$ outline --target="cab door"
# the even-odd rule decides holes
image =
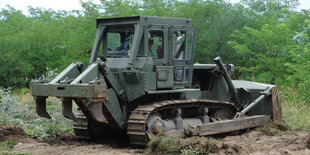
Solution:
[[[159,89],[170,89],[174,86],[173,83],[173,67],[168,65],[169,63],[169,57],[168,48],[169,44],[168,39],[168,27],[164,25],[150,25],[148,29],[145,32],[145,38],[144,42],[145,42],[146,51],[147,55],[152,57],[153,61],[154,68],[156,73],[156,88]]]
[[[195,42],[194,30],[192,29],[180,29],[174,28],[176,29],[172,29],[170,33],[171,37],[170,43],[171,45],[170,55],[173,68],[173,74],[174,88],[183,88],[191,85],[193,69],[193,65],[194,61],[193,55],[195,46],[194,42]]]

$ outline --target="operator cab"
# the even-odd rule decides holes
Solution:
[[[97,19],[97,31],[95,43],[91,54],[90,63],[94,62],[99,58],[111,64],[107,65],[115,72],[119,72],[123,69],[131,69],[148,73],[151,72],[155,73],[155,88],[152,86],[151,90],[162,89],[172,89],[183,88],[191,85],[192,74],[193,70],[193,57],[195,37],[191,22],[191,19],[179,18],[153,17],[137,16],[135,17],[130,17]]]

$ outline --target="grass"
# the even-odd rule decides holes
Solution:
[[[145,153],[148,154],[174,154],[195,155],[201,155],[215,153],[219,153],[221,149],[222,151],[223,149],[225,153],[232,154],[238,154],[240,151],[240,147],[235,145],[230,145],[222,142],[222,141],[207,137],[202,137],[180,138],[174,138],[166,136],[159,136],[154,139],[149,143]]]
[[[17,92],[12,93],[10,90],[0,89],[0,148],[0,155],[30,155],[28,154],[11,151],[17,143],[13,139],[9,138],[18,135],[23,136],[27,135],[33,138],[44,139],[53,137],[61,135],[65,132],[72,132],[72,122],[64,118],[61,113],[61,102],[55,98],[50,98],[46,101],[49,106],[47,108],[53,118],[50,120],[41,118],[36,114],[35,109],[35,103],[32,98],[31,94],[29,93],[29,89],[22,89]]]
[[[0,155],[32,155],[28,153],[23,153],[11,151],[0,151]]]
[[[288,130],[291,128],[284,122],[271,122],[263,126],[256,129],[257,130],[262,132],[267,135],[271,136],[284,134],[292,130]]]
[[[22,127],[27,135],[31,137],[42,139],[49,138],[54,136],[61,135],[65,132],[72,132],[72,122],[62,116],[61,109],[61,102],[56,98],[48,98],[47,103],[47,109],[50,114],[52,118],[51,120],[47,119],[41,118],[36,114],[35,109],[35,103],[30,93],[29,89],[23,89],[13,93],[9,90],[1,90],[0,93],[1,104],[0,105],[0,110],[3,111],[0,115],[0,118],[5,118],[9,123],[17,124]]]
[[[156,153],[157,154],[199,154],[216,153],[216,150],[218,150],[218,148],[213,139],[209,138],[205,138],[205,141],[200,138],[194,137],[185,139],[168,137],[169,136],[159,136],[152,140],[148,145],[146,152],[148,154]]]
[[[293,88],[286,88],[281,90],[282,104],[283,119],[291,129],[310,131],[310,103],[306,103],[301,95],[296,92],[298,91]]]

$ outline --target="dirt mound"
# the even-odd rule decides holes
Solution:
[[[276,135],[281,134],[289,130],[289,129],[288,125],[283,122],[272,122],[267,124],[262,127],[255,129],[258,131],[260,131],[267,135],[272,136]]]
[[[8,138],[18,136],[25,136],[24,130],[21,127],[14,125],[9,124],[3,121],[1,121],[0,124],[0,141],[3,141]]]
[[[259,131],[253,131],[251,132],[237,136],[232,136],[224,138],[222,141],[230,145],[237,145],[241,147],[240,152],[240,154],[310,154],[309,146],[308,148],[307,146],[307,137],[310,133],[310,132],[298,131],[291,131],[291,133],[287,133],[279,135],[269,136],[271,135],[266,135],[266,133]]]
[[[147,153],[168,154],[206,154],[210,153],[217,154],[303,154],[307,155],[310,154],[310,132],[300,131],[290,131],[274,134],[278,131],[272,127],[268,127],[267,130],[260,131],[260,129],[239,135],[235,136],[227,136],[224,138],[219,138],[195,137],[183,139],[167,137],[165,136],[159,137],[152,141],[149,145],[147,149]],[[274,132],[270,133],[265,131],[270,131],[271,128]],[[283,131],[285,129],[278,129]]]
[[[222,141],[211,138],[203,137],[193,137],[184,139],[178,138],[173,138],[165,136],[160,136],[149,143],[148,147],[146,151],[148,153],[170,154],[181,154],[179,153],[188,154],[200,154],[217,153],[221,152],[227,154],[238,154],[240,151],[241,147],[235,144],[230,145],[232,144],[223,143]]]

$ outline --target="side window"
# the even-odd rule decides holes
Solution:
[[[178,30],[180,31],[174,31],[172,36],[173,42],[173,59],[176,60],[187,60],[191,59],[192,50],[193,46],[193,31],[184,31]]]
[[[158,59],[163,59],[164,57],[164,34],[162,30],[150,30],[148,34],[148,49],[149,55],[153,56],[153,58]]]

